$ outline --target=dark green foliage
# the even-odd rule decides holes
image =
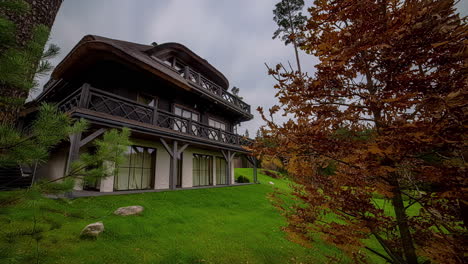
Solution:
[[[45,194],[61,194],[69,191],[73,189],[75,182],[73,178],[66,178],[62,181],[56,182],[40,181],[33,185],[33,190],[31,191],[37,191],[38,193]]]
[[[11,45],[14,43],[15,39],[15,33],[14,35],[15,29],[15,24],[9,20],[2,17],[0,17],[0,32],[3,34],[0,34],[0,47],[5,46]]]
[[[19,14],[23,14],[29,11],[30,9],[30,7],[28,3],[22,0],[1,0],[0,3],[0,10],[8,10]]]
[[[293,41],[292,38],[300,27],[304,26],[306,21],[306,17],[301,12],[304,6],[304,0],[283,0],[275,5],[277,6],[273,11],[274,16],[274,20],[278,26],[278,28],[273,35],[273,39],[276,39],[278,36],[287,45]]]
[[[14,126],[18,118],[19,113],[24,104],[27,97],[31,90],[37,87],[37,82],[34,77],[43,75],[51,71],[53,67],[47,60],[58,54],[59,48],[55,45],[51,45],[48,50],[44,53],[44,47],[49,37],[50,29],[47,25],[33,23],[30,35],[23,39],[19,39],[15,22],[6,15],[19,14],[23,16],[29,16],[30,8],[29,4],[22,0],[1,0],[0,3],[0,106],[0,122]],[[20,20],[22,16],[13,16]]]
[[[104,133],[103,138],[95,140],[94,143],[96,150],[95,154],[85,153],[80,156],[80,159],[72,164],[71,170],[68,176],[74,177],[75,176],[83,176],[86,183],[93,185],[100,179],[113,175],[118,172],[119,167],[126,159],[125,154],[131,143],[129,139],[130,135],[130,129],[124,127],[121,131],[116,129],[112,129]]]
[[[238,184],[239,183],[250,183],[250,180],[246,177],[242,175],[241,175],[239,176],[238,176],[236,180]]]
[[[28,94],[30,90],[37,85],[36,81],[30,81],[36,73],[35,62],[41,60],[43,53],[44,45],[46,44],[49,34],[49,28],[43,25],[39,25],[34,29],[32,38],[25,47],[19,47],[14,42],[10,41],[11,37],[7,37],[4,42],[0,42],[0,50],[4,50],[0,56],[0,84],[13,87]],[[14,34],[11,30],[15,27],[13,26],[8,26],[8,22],[2,23],[0,20],[0,24],[6,24],[1,29],[5,30],[6,36]],[[41,62],[49,65],[48,69],[40,68],[39,67],[40,73],[46,73],[46,70],[51,71],[50,63],[45,62]],[[3,103],[10,103],[8,102],[14,98],[2,98]],[[10,102],[16,105],[18,102]],[[47,56],[44,58],[51,58],[51,56]],[[52,55],[50,52],[48,55]]]
[[[37,116],[29,130],[24,133],[9,125],[0,125],[0,166],[13,166],[17,164],[33,164],[37,162],[43,162],[47,159],[50,148],[57,144],[61,141],[67,139],[69,134],[85,129],[86,123],[84,120],[74,121],[67,115],[59,111],[56,106],[47,104],[41,105]]]

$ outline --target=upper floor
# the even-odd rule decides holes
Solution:
[[[237,134],[236,128],[240,123],[251,119],[250,106],[237,96],[228,92],[229,83],[226,77],[206,61],[181,44],[169,43],[154,46],[144,45],[94,36],[85,36],[55,69],[50,80],[36,100],[37,102],[57,102],[62,110],[69,111],[75,108],[81,108],[173,130],[193,136],[230,144],[241,144],[241,139]]]

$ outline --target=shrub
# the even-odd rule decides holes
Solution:
[[[237,183],[250,183],[250,180],[246,177],[242,175],[241,174],[238,178],[237,176]]]

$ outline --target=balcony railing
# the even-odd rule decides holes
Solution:
[[[232,105],[238,109],[246,113],[250,114],[250,105],[244,102],[236,96],[230,93],[198,72],[197,72],[188,66],[183,67],[185,68],[179,69],[175,68],[164,63],[160,63],[163,65],[174,71],[195,85],[202,90],[206,91],[211,94],[220,99]]]
[[[153,125],[162,128],[171,129],[180,133],[233,145],[248,145],[249,141],[243,137],[229,132],[214,128],[196,121],[175,115],[175,114],[152,107],[97,89],[89,88],[89,86],[85,85],[68,96],[58,104],[60,110],[66,112],[76,108],[81,108],[120,117],[139,122]]]

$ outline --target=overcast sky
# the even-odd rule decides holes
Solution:
[[[140,43],[148,44],[152,43],[177,42],[183,44],[208,61],[228,78],[231,86],[239,87],[241,96],[251,105],[254,116],[253,120],[242,124],[239,132],[243,133],[248,128],[251,138],[262,123],[256,109],[259,105],[268,108],[277,102],[274,96],[274,81],[267,73],[264,63],[271,65],[290,62],[295,65],[294,52],[291,45],[286,46],[278,39],[272,41],[272,34],[277,28],[272,19],[272,11],[278,0],[111,0],[64,0],[51,32],[50,42],[58,45],[61,49],[61,54],[51,62],[56,66],[83,36],[91,34]],[[301,53],[302,68],[312,74],[313,65],[317,62],[315,58]],[[464,6],[462,13],[466,14],[466,0],[462,0],[459,6]],[[41,80],[41,85],[47,81],[48,77]]]

